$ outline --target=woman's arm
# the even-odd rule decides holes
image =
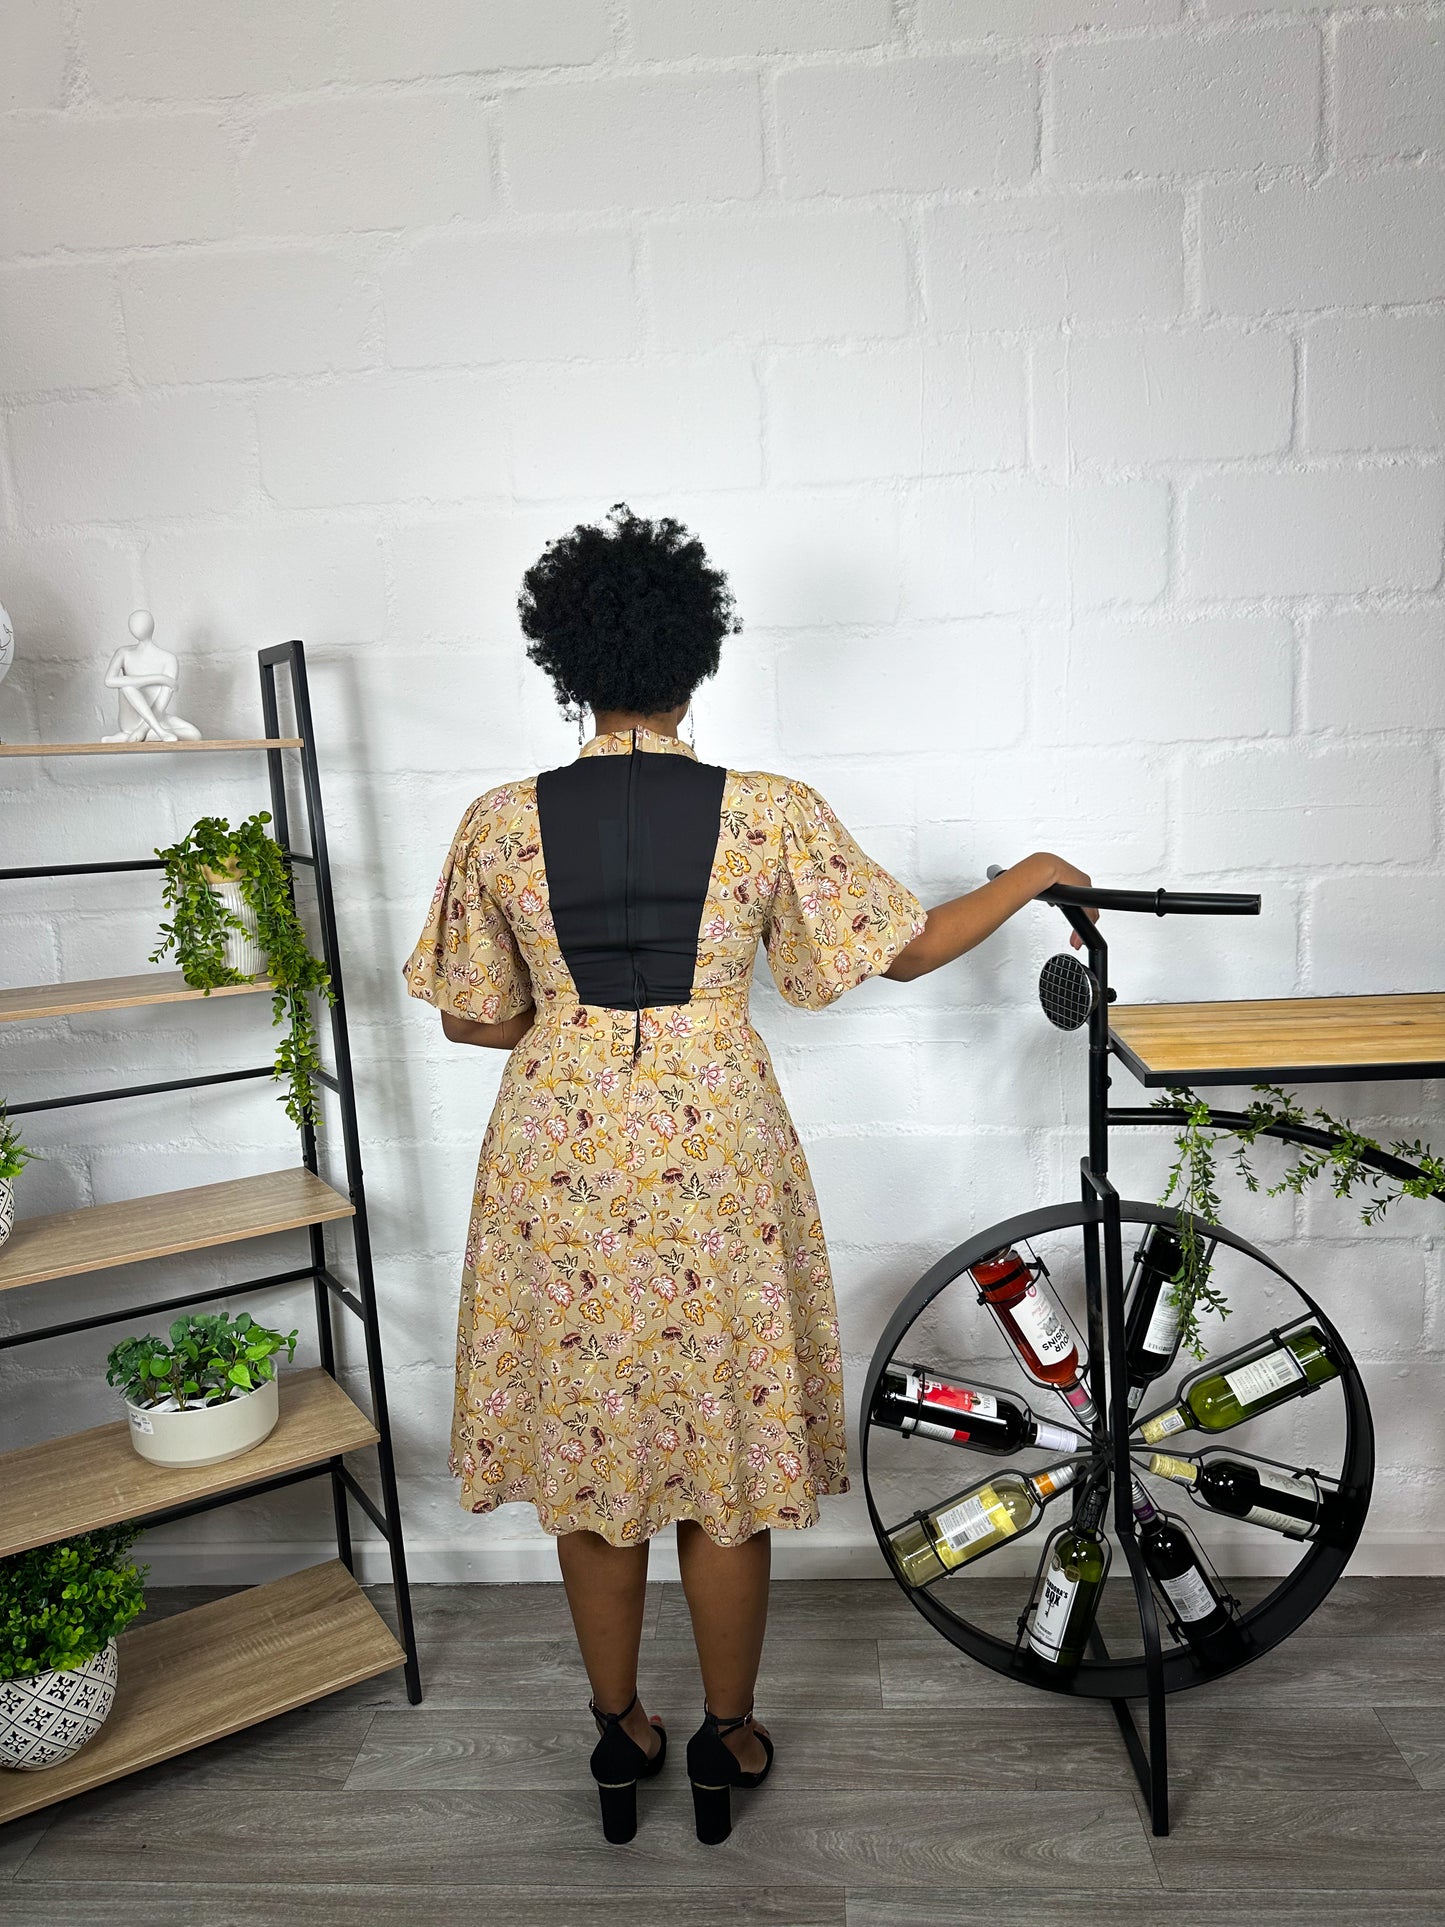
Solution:
[[[908,982],[951,962],[986,939],[1027,903],[1059,882],[1087,888],[1091,878],[1052,852],[1035,852],[976,890],[929,909],[925,929],[899,952],[883,976]],[[1069,939],[1073,947],[1081,948],[1081,939],[1075,931]],[[1090,909],[1084,912],[1093,921],[1097,921],[1098,911]]]
[[[457,1017],[443,1009],[441,1017],[444,1034],[449,1041],[509,1050],[515,1047],[533,1023],[536,1014],[534,1005],[528,1005],[526,1009],[515,1016],[499,1022],[485,1023]]]

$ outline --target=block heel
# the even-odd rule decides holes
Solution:
[[[730,1792],[729,1785],[709,1786],[693,1781],[691,1785],[697,1838],[702,1844],[719,1844],[729,1836],[732,1827]]]
[[[588,1764],[598,1788],[604,1838],[611,1844],[625,1844],[633,1839],[637,1830],[637,1782],[660,1773],[666,1757],[667,1735],[661,1721],[654,1717],[651,1723],[660,1735],[657,1752],[649,1756],[622,1728],[622,1722],[636,1703],[637,1694],[620,1713],[604,1713],[589,1699],[589,1707],[601,1732]]]
[[[620,1784],[598,1784],[604,1838],[610,1843],[624,1844],[634,1839],[637,1828],[637,1782],[632,1781]]]
[[[735,1719],[723,1721],[705,1707],[703,1723],[687,1744],[687,1763],[693,1798],[697,1839],[703,1844],[719,1844],[728,1838],[732,1826],[731,1795],[732,1788],[756,1788],[765,1780],[773,1764],[774,1750],[770,1736],[754,1729],[766,1753],[765,1765],[756,1771],[744,1771],[732,1750],[724,1744],[724,1734],[753,1723],[752,1709]]]

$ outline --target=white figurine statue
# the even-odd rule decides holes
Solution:
[[[147,740],[199,740],[202,732],[189,722],[168,712],[178,686],[179,667],[177,658],[154,643],[154,617],[142,609],[131,614],[128,627],[134,641],[115,650],[106,674],[105,686],[120,691],[120,731],[100,738],[105,744]],[[134,719],[128,718],[127,705]]]

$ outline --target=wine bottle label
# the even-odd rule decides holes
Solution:
[[[1051,1299],[1036,1283],[1030,1283],[1023,1297],[1008,1309],[1031,1346],[1042,1366],[1056,1364],[1075,1356],[1075,1344]]]
[[[1070,1428],[1054,1426],[1042,1421],[1037,1421],[1034,1428],[1035,1434],[1033,1444],[1041,1450],[1071,1453],[1083,1449],[1089,1442]]]
[[[1271,1528],[1287,1536],[1298,1538],[1311,1538],[1317,1530],[1317,1524],[1309,1520],[1259,1507],[1253,1507],[1244,1515],[1247,1521]]]
[[[1062,1642],[1079,1584],[1078,1578],[1071,1579],[1061,1570],[1051,1565],[1047,1573],[1026,1642],[1033,1651],[1049,1661],[1058,1661]]]
[[[1240,1366],[1224,1374],[1224,1382],[1241,1406],[1248,1406],[1280,1390],[1306,1381],[1307,1375],[1291,1349],[1281,1347],[1263,1357]]]
[[[1181,1620],[1192,1623],[1204,1619],[1216,1610],[1218,1603],[1203,1573],[1197,1568],[1191,1568],[1174,1578],[1161,1578],[1160,1584]]]
[[[1266,1526],[1292,1537],[1311,1538],[1318,1528],[1318,1510],[1321,1502],[1318,1488],[1313,1481],[1298,1475],[1270,1472],[1260,1467],[1258,1476],[1262,1494],[1273,1493],[1293,1503],[1294,1510],[1287,1513],[1264,1506],[1252,1507],[1245,1516],[1251,1522]]]
[[[1127,1408],[1130,1413],[1134,1412],[1142,1401],[1143,1395],[1146,1388],[1143,1383],[1135,1383],[1129,1385],[1127,1389]]]
[[[956,1444],[969,1442],[971,1435],[967,1430],[951,1428],[934,1424],[925,1420],[905,1420],[902,1429],[907,1435],[925,1437]]]
[[[1002,1538],[1012,1535],[1015,1530],[1014,1523],[990,1486],[936,1516],[936,1524],[939,1533],[952,1551],[958,1551],[992,1537]]]
[[[1176,1433],[1189,1429],[1187,1416],[1180,1408],[1176,1407],[1144,1423],[1140,1428],[1141,1435],[1147,1443],[1154,1444]]]
[[[1144,1336],[1142,1349],[1149,1354],[1166,1355],[1172,1352],[1179,1332],[1181,1317],[1181,1308],[1173,1299],[1171,1286],[1166,1285],[1161,1289]]]
[[[920,1388],[915,1392],[910,1387],[909,1396],[933,1405],[943,1405],[985,1419],[996,1419],[998,1415],[998,1400],[994,1395],[922,1376],[916,1382]]]

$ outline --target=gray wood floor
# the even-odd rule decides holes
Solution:
[[[586,1761],[594,1736],[560,1587],[422,1587],[415,1590],[426,1700],[409,1708],[399,1671],[0,1831],[0,1921],[31,1927],[270,1927],[284,1918],[303,1927],[546,1927],[581,1919],[593,1927],[1115,1927],[1426,1923],[1445,1913],[1445,1582],[1346,1580],[1291,1643],[1230,1680],[1172,1700],[1174,1832],[1152,1839],[1109,1710],[1022,1690],[959,1656],[886,1581],[777,1584],[757,1708],[778,1743],[778,1765],[765,1789],[735,1796],[735,1832],[722,1848],[702,1849],[693,1837],[682,1750],[702,1703],[680,1589],[651,1588],[641,1677],[648,1706],[667,1720],[676,1754],[659,1781],[640,1788],[641,1828],[628,1848],[604,1844]],[[153,1592],[151,1612],[177,1611],[214,1591]],[[389,1590],[372,1593],[389,1619]]]

